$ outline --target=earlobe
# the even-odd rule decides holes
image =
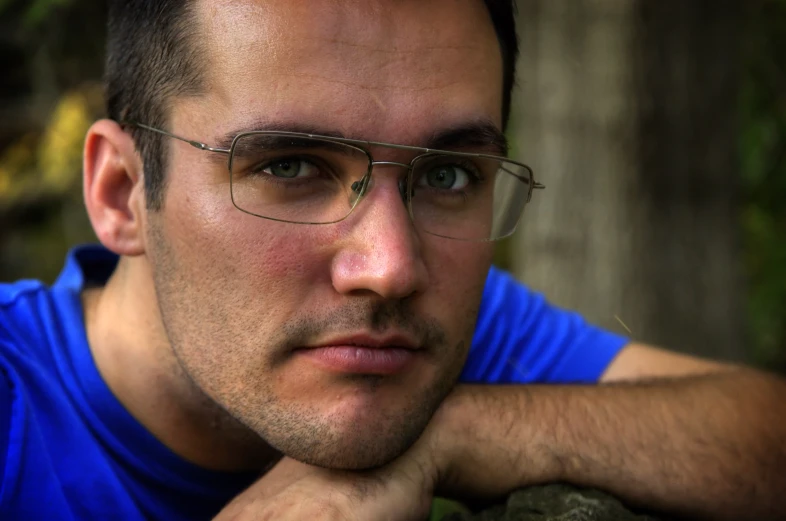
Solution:
[[[144,213],[145,209],[142,162],[136,152],[133,140],[118,123],[110,120],[100,120],[92,125],[87,134],[83,157],[83,190],[86,207],[94,230],[101,243],[112,251],[120,255],[133,256],[144,253]]]

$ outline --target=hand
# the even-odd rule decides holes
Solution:
[[[286,521],[290,520],[325,521],[419,521],[427,517],[438,474],[428,436],[424,434],[419,441],[404,454],[384,467],[368,471],[341,471],[310,466],[285,457],[269,473],[235,498],[213,521],[258,521],[265,520]]]

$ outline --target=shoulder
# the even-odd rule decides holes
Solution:
[[[20,370],[31,350],[27,348],[29,337],[26,325],[32,321],[30,299],[34,299],[36,294],[43,289],[44,285],[37,281],[21,281],[11,284],[0,284],[0,480],[2,493],[7,488],[8,468],[16,466],[12,461],[18,452],[12,449],[13,441],[19,422],[13,419],[19,415],[22,387],[20,379]]]
[[[516,280],[511,274],[492,266],[487,277],[481,302],[478,327],[482,328],[497,325],[502,317],[509,321],[515,321],[528,314],[532,308],[545,303],[543,296],[530,290],[527,286]]]
[[[13,283],[0,283],[0,415],[7,416],[10,410],[7,406],[13,401],[13,396],[19,385],[18,374],[25,372],[25,367],[31,364],[36,365],[35,360],[39,358],[39,348],[43,329],[42,324],[46,321],[43,311],[46,307],[48,288],[42,282],[33,280],[24,280]]]
[[[0,339],[0,483],[3,483],[3,478],[7,464],[6,460],[10,453],[9,447],[11,438],[12,422],[15,405],[18,401],[17,397],[19,387],[18,376],[1,351],[5,349],[4,342]]]
[[[19,352],[29,339],[35,321],[40,317],[39,309],[41,295],[48,290],[42,282],[34,280],[23,280],[13,283],[0,283],[0,358],[7,359],[12,352]]]
[[[68,369],[70,356],[68,350],[69,345],[82,340],[86,342],[82,318],[80,294],[78,288],[56,284],[50,287],[39,281],[26,280],[10,284],[0,284],[0,360],[5,366],[6,374],[16,374],[28,387],[37,389],[48,388],[58,383],[63,372]]]
[[[16,494],[21,483],[26,483],[28,473],[41,466],[46,458],[44,446],[31,446],[32,441],[46,425],[39,422],[44,415],[50,414],[50,409],[39,406],[56,400],[59,393],[59,380],[57,366],[57,331],[63,327],[57,320],[63,297],[40,281],[27,280],[9,284],[0,284],[0,518],[10,502],[17,500],[7,495],[7,490],[15,490]]]
[[[47,320],[47,308],[50,307],[52,298],[46,285],[39,281],[31,280],[24,280],[10,284],[4,283],[0,285],[0,356],[5,358],[35,354],[35,346],[39,345]]]
[[[629,342],[626,338],[603,330],[588,323],[577,313],[551,305],[543,295],[528,288],[507,273],[492,267],[488,276],[470,352],[462,374],[463,381],[480,383],[577,382],[595,382],[614,357]]]
[[[45,289],[45,285],[41,281],[35,280],[22,280],[14,283],[0,283],[0,312],[5,309],[12,307],[16,300]]]
[[[25,385],[39,387],[38,383],[49,384],[55,381],[57,351],[56,347],[63,327],[61,310],[68,305],[68,295],[55,291],[40,281],[24,280],[19,282],[0,284],[0,395],[0,400],[6,403],[7,407],[0,406],[0,413],[8,415],[10,406],[22,391]]]

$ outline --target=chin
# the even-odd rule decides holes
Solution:
[[[302,445],[295,447],[291,447],[292,451],[282,450],[283,453],[304,463],[325,468],[341,470],[365,470],[372,469],[386,465],[403,454],[415,443],[422,433],[425,427],[414,430],[411,425],[407,429],[398,431],[395,436],[391,436],[389,432],[382,436],[375,436],[376,432],[370,432],[365,436],[352,435],[345,437],[338,436],[331,439],[324,439],[317,444],[306,448]]]
[[[427,404],[421,402],[416,406],[404,407],[386,411],[379,407],[375,409],[361,407],[362,411],[348,406],[358,403],[343,403],[347,408],[333,408],[329,411],[306,410],[295,407],[288,408],[286,416],[273,414],[267,415],[265,428],[257,430],[265,441],[287,456],[307,464],[331,469],[354,470],[370,469],[387,464],[408,450],[422,434],[439,402]],[[271,421],[275,415],[278,421]]]
[[[454,386],[458,375],[458,368],[451,367],[427,378],[420,378],[418,383],[389,381],[380,377],[329,379],[323,385],[315,386],[307,379],[300,378],[300,387],[286,389],[286,393],[268,392],[263,396],[252,393],[237,395],[226,401],[227,410],[278,451],[291,458],[307,464],[327,468],[349,470],[371,469],[389,463],[407,451],[420,437],[445,397]]]

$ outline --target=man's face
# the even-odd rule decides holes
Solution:
[[[399,167],[374,167],[372,188],[347,220],[331,225],[296,225],[266,220],[238,211],[232,204],[225,156],[214,156],[173,140],[164,210],[149,215],[149,253],[164,326],[185,373],[213,400],[283,453],[311,464],[342,468],[369,467],[391,460],[414,442],[458,377],[467,353],[492,252],[489,244],[451,240],[423,233],[411,222],[397,185],[407,171]],[[207,95],[173,102],[172,131],[214,145],[225,135],[239,130],[309,128],[375,141],[424,146],[439,131],[485,122],[501,127],[502,64],[496,35],[481,0],[384,1],[246,1],[202,2],[198,13],[209,72]],[[372,148],[375,160],[409,162],[414,153]],[[499,153],[474,145],[471,151]]]

